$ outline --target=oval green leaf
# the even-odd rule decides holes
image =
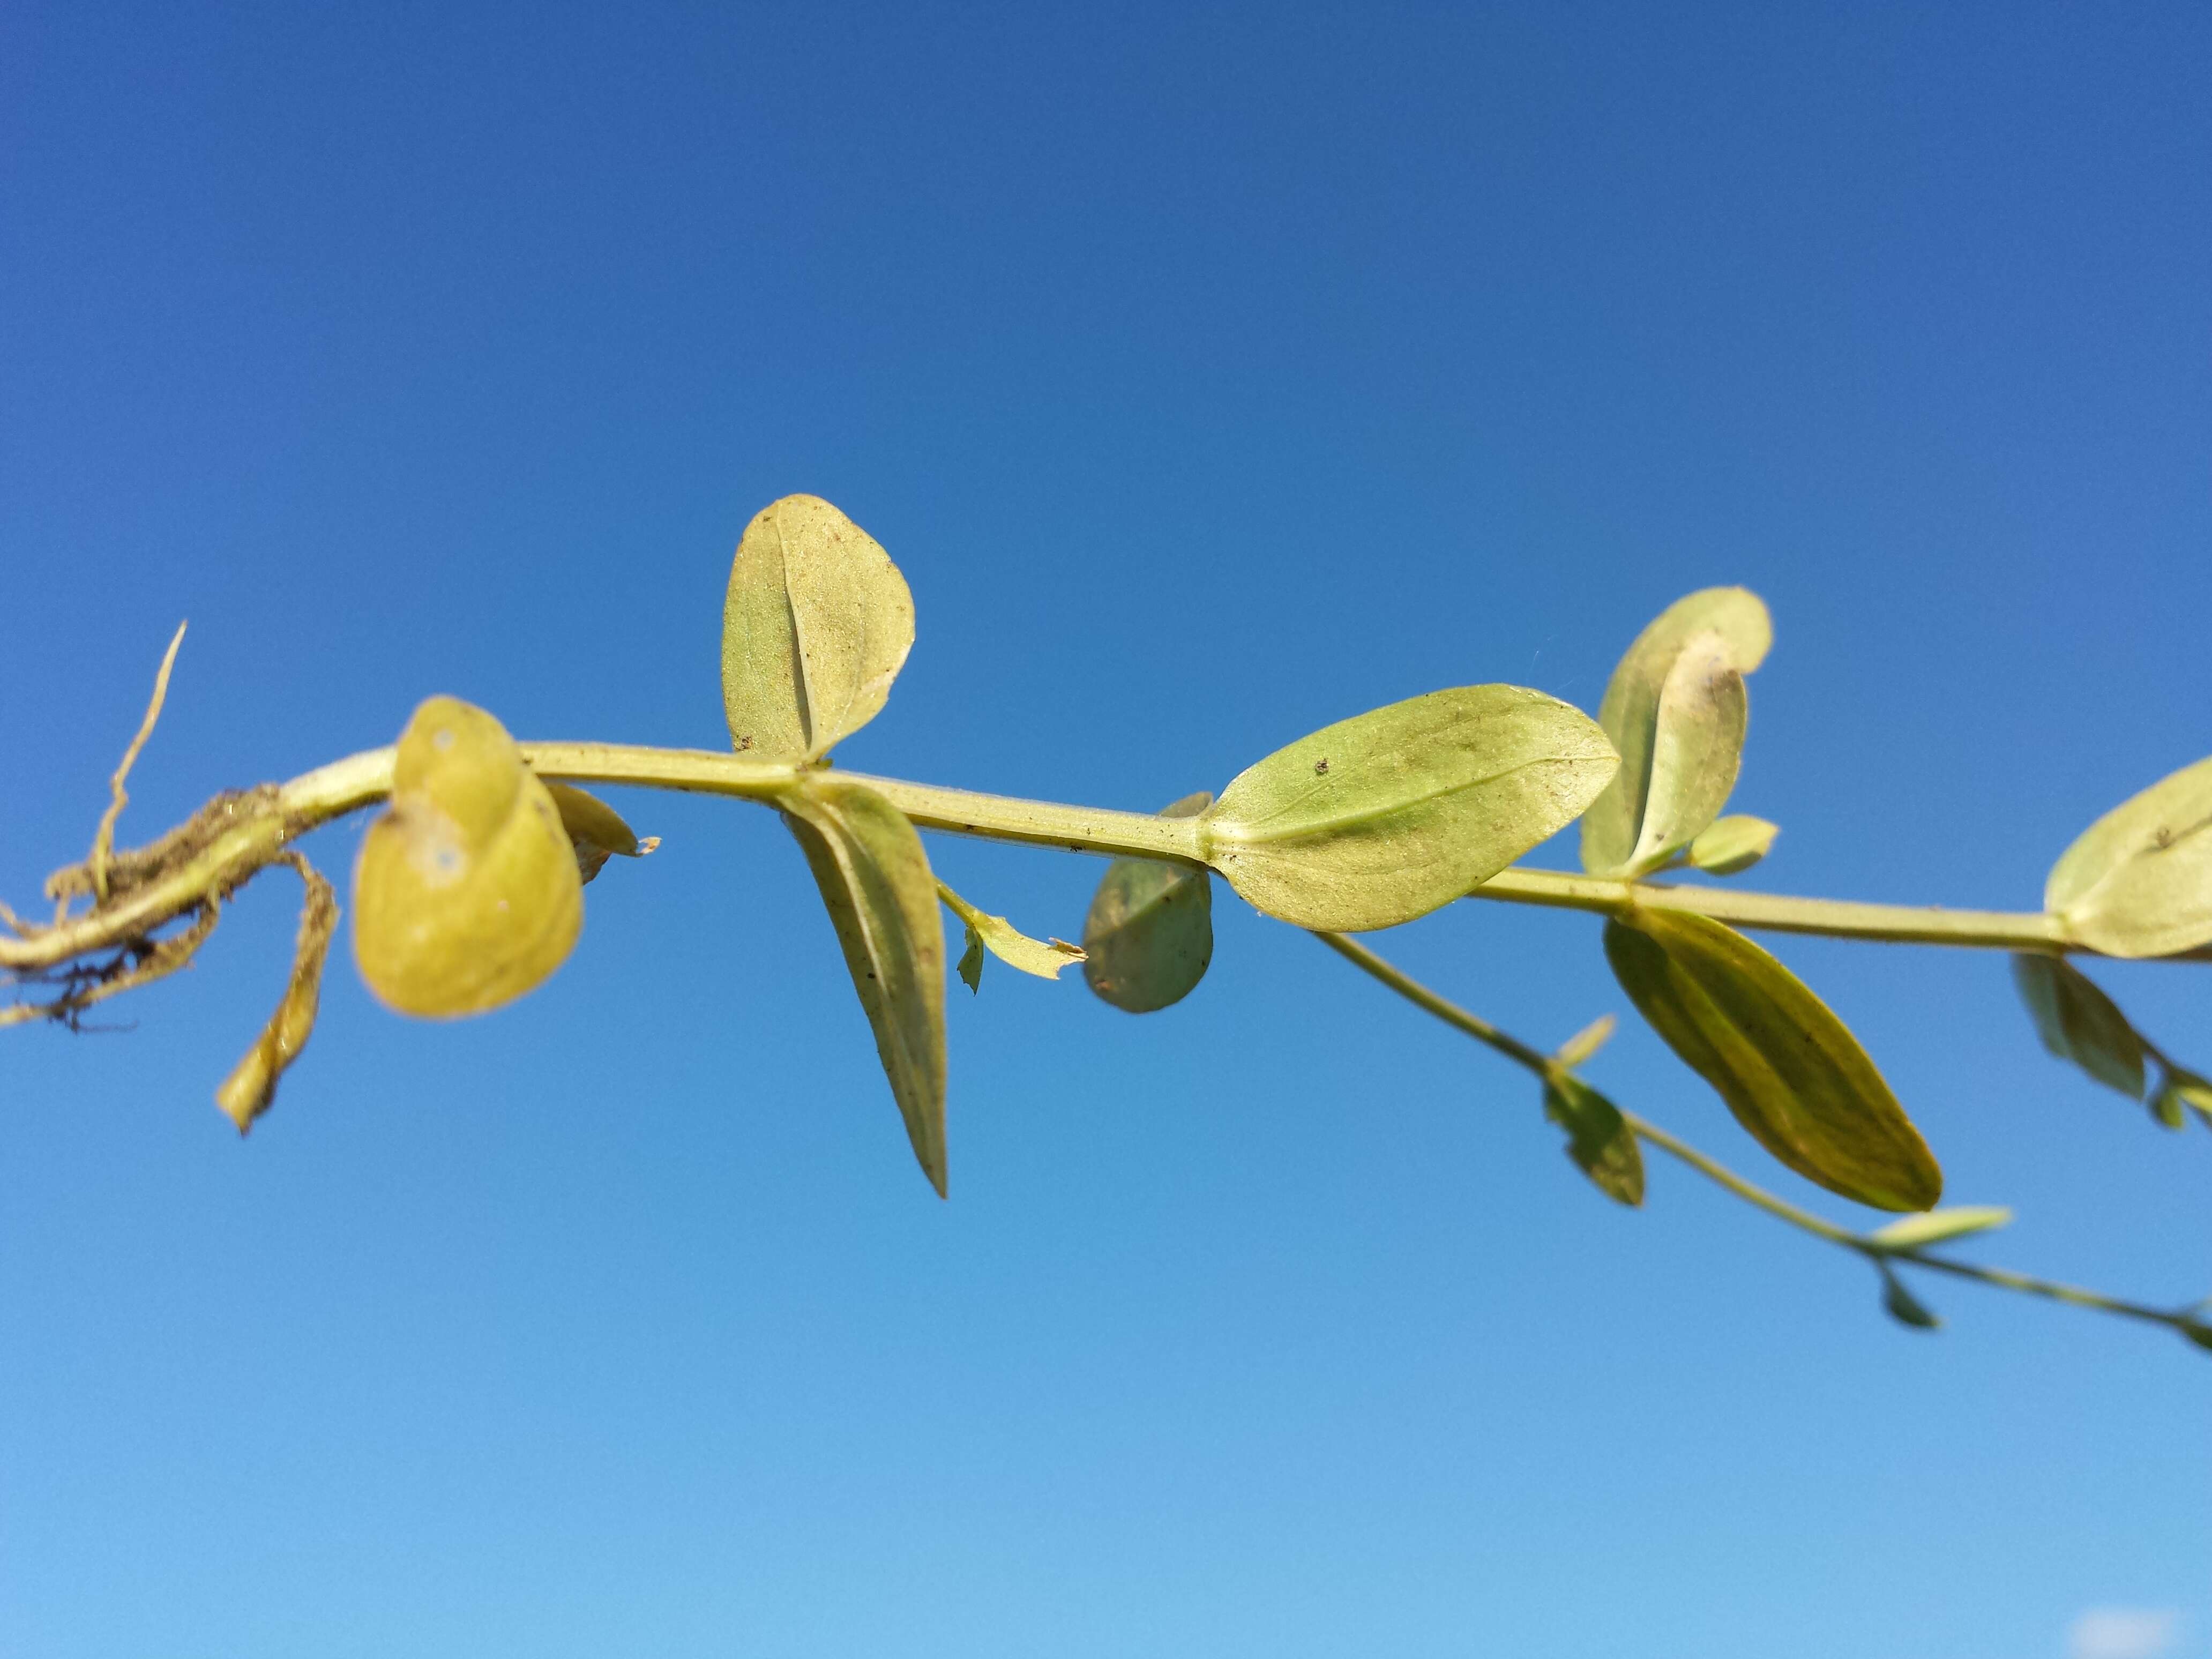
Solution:
[[[1614,671],[1601,707],[1600,723],[1621,757],[1620,770],[1583,819],[1581,854],[1586,871],[1612,874],[1654,855],[1653,849],[1670,838],[1686,844],[1718,812],[1735,779],[1742,739],[1741,687],[1726,688],[1727,675],[1747,676],[1758,667],[1771,645],[1771,623],[1763,601],[1741,586],[1701,590],[1674,603],[1639,635]]]
[[[1578,816],[1605,786],[1618,762],[1599,727],[1573,707],[1525,687],[1488,685],[1436,691],[1330,726],[1273,754],[1241,774],[1203,817],[1210,860],[1244,899],[1263,912],[1307,928],[1357,933],[1410,921],[1467,893]]]
[[[1692,840],[1688,849],[1688,861],[1694,868],[1709,874],[1727,876],[1750,867],[1763,860],[1778,835],[1778,825],[1751,815],[1732,814],[1717,819]]]
[[[390,807],[364,836],[353,879],[353,936],[356,963],[374,994],[397,1011],[428,1018],[455,1018],[488,1011],[523,995],[554,972],[571,951],[582,925],[580,874],[570,839],[546,786],[529,769],[504,727],[489,714],[450,696],[427,700],[416,711],[398,744]]]
[[[1916,1249],[2008,1225],[2014,1212],[2003,1206],[1960,1206],[1907,1216],[1875,1230],[1868,1236],[1872,1243],[1890,1249]]]
[[[2045,1048],[2055,1056],[2072,1062],[2094,1079],[2140,1102],[2145,1091],[2145,1054],[2142,1039],[2122,1012],[2099,987],[2061,957],[2019,952],[2011,958],[2015,985]]]
[[[2045,884],[2045,908],[2061,917],[2074,939],[2110,956],[2136,958],[2174,954],[2212,941],[2212,757],[2169,775],[2101,817],[2078,838],[2055,865]]]
[[[811,774],[778,801],[815,876],[918,1162],[940,1197],[946,1194],[945,1047],[944,1027],[944,941],[937,887],[919,836],[906,817],[873,791],[825,773]]]
[[[736,551],[726,600],[722,659],[726,711],[733,744],[739,752],[769,760],[816,759],[880,712],[915,637],[914,605],[906,581],[881,546],[831,504],[811,495],[785,497],[765,508],[750,523]]]
[[[1563,1071],[1547,1080],[1543,1104],[1547,1118],[1567,1131],[1567,1156],[1606,1196],[1631,1207],[1641,1206],[1644,1193],[1644,1170],[1638,1145],[1619,1109],[1597,1091]]]
[[[1211,922],[1211,875],[1205,868],[1161,860],[1127,857],[1113,860],[1093,896],[1083,932],[1085,981],[1093,993],[1111,1006],[1134,1013],[1155,1012],[1181,1000],[1201,981],[1209,966],[1214,941]],[[1163,817],[1195,817],[1213,802],[1210,792],[1187,796],[1163,810]]]
[[[1782,1164],[1832,1191],[1880,1209],[1929,1210],[1942,1196],[1941,1169],[1869,1057],[1836,1015],[1779,962],[1741,934],[1710,919],[1680,911],[1640,909],[1607,921],[1604,947],[1616,976],[1644,1016],[1680,1058],[1713,1085],[1742,1125]]]

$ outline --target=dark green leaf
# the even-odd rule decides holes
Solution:
[[[1156,1011],[1178,1001],[1194,989],[1208,969],[1213,945],[1209,872],[1199,866],[1152,860],[1119,857],[1110,864],[1091,903],[1084,930],[1085,976],[1092,992],[1114,1006],[1136,1014]],[[1163,817],[1193,817],[1212,802],[1210,793],[1185,797],[1164,811]]]
[[[828,774],[813,773],[781,798],[787,824],[807,856],[839,940],[917,1159],[940,1197],[946,1192],[945,1090],[946,1066],[944,1028],[944,939],[936,886],[918,835],[902,814],[872,791]]]
[[[1838,1018],[1782,964],[1743,936],[1708,918],[1646,907],[1607,921],[1606,951],[1618,979],[1645,1018],[1681,1058],[1715,1087],[1744,1127],[1781,1163],[1831,1190],[1880,1209],[1927,1210],[1942,1196],[1941,1169],[1872,1061]]]
[[[1884,1263],[1877,1263],[1884,1287],[1883,1309],[1900,1324],[1914,1329],[1930,1330],[1940,1328],[1942,1322],[1935,1314],[1912,1296],[1898,1276]]]
[[[1567,1155],[1604,1194],[1627,1206],[1641,1206],[1644,1193],[1644,1172],[1638,1144],[1618,1109],[1601,1093],[1565,1072],[1555,1074],[1547,1082],[1544,1097],[1545,1115],[1568,1133]]]
[[[1397,925],[1464,895],[1582,813],[1612,775],[1617,761],[1601,731],[1572,707],[1526,688],[1492,684],[1434,692],[1333,725],[1272,755],[1240,775],[1203,817],[1210,860],[1243,897],[1265,913],[1311,929],[1358,932]]]
[[[2095,1079],[2136,1100],[2142,1099],[2146,1085],[2142,1042],[2124,1016],[2100,988],[2062,957],[2021,952],[2012,958],[2014,981],[2045,1047],[2054,1055],[2074,1063]]]

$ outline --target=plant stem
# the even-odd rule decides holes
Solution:
[[[1892,1248],[1840,1227],[1772,1194],[1640,1115],[1622,1109],[1621,1120],[1638,1139],[1656,1146],[1729,1192],[1805,1233],[1879,1263],[1904,1262],[1984,1284],[2159,1325],[2191,1334],[2205,1328],[2188,1310],[2169,1310],[2110,1297],[2076,1286],[1931,1255],[1920,1247]],[[1547,1082],[1562,1069],[1557,1060],[1443,997],[1364,945],[1340,933],[1316,931],[1314,937],[1382,984],[1431,1015],[1506,1056]]]
[[[1744,927],[1871,940],[2049,951],[2082,951],[2055,918],[2038,913],[1972,912],[1850,902],[1619,879],[1516,867],[1492,878],[1468,896],[1612,914],[1638,905],[1679,908]],[[255,812],[240,806],[234,830],[199,848],[193,858],[90,914],[0,941],[0,969],[40,969],[171,920],[266,864],[276,849],[319,824],[375,801],[389,793],[394,751],[390,747],[353,755],[261,793]],[[878,792],[923,829],[1077,851],[1204,863],[1207,848],[1205,822],[1031,800],[857,774],[843,774]],[[724,795],[771,803],[802,774],[799,767],[723,752],[583,742],[524,743],[523,755],[544,776]],[[2212,960],[2212,946],[2167,960]]]

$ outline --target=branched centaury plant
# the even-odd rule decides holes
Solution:
[[[795,495],[764,508],[740,540],[726,599],[722,677],[732,753],[514,739],[490,714],[447,696],[423,702],[392,747],[349,757],[284,783],[223,794],[146,848],[112,848],[127,772],[157,717],[177,650],[173,641],[88,858],[48,878],[53,921],[28,922],[0,906],[0,975],[39,993],[0,1009],[0,1023],[78,1022],[89,1007],[190,961],[231,895],[264,868],[289,864],[307,884],[295,962],[275,1014],[216,1098],[242,1132],[264,1110],[312,1030],[322,967],[339,917],[332,890],[292,844],[318,826],[381,801],[353,875],[354,957],[373,993],[398,1012],[434,1018],[486,1012],[532,989],[565,960],[582,925],[582,888],[610,858],[651,852],[615,811],[574,784],[592,781],[731,795],[778,809],[818,884],[917,1159],[940,1195],[946,1187],[944,905],[965,929],[959,975],[979,989],[986,953],[1048,979],[1074,962],[1100,998],[1133,1013],[1168,1007],[1197,986],[1211,963],[1212,877],[1262,912],[1304,928],[1396,994],[1530,1071],[1571,1158],[1609,1199],[1641,1205],[1650,1146],[1774,1217],[1869,1261],[1888,1312],[1908,1327],[1936,1325],[1899,1273],[1922,1268],[2162,1325],[2212,1349],[2208,1306],[2150,1307],[1934,1253],[2010,1218],[1996,1206],[1940,1207],[1942,1170],[1870,1057],[1834,1012],[1743,929],[2006,950],[2043,1043],[2174,1128],[2212,1118],[2212,1085],[2142,1035],[2070,956],[2212,960],[2212,758],[2173,774],[2099,819],[2057,860],[2037,913],[1971,912],[1798,898],[1654,880],[1673,869],[1729,876],[1759,861],[1778,831],[1759,818],[1727,815],[1747,725],[1746,681],[1771,643],[1765,606],[1742,588],[1705,589],[1673,605],[1631,645],[1595,720],[1539,691],[1498,684],[1441,690],[1332,725],[1259,761],[1225,786],[1149,815],[1023,800],[830,769],[832,747],[881,711],[915,638],[912,595],[884,550],[826,501]],[[1603,915],[1605,955],[1630,1002],[1776,1161],[1840,1196],[1902,1218],[1856,1231],[1790,1204],[1600,1093],[1581,1073],[1613,1026],[1607,1015],[1549,1053],[1510,1036],[1406,975],[1358,939],[1465,897],[1571,908]],[[1113,855],[1077,945],[1030,938],[934,878],[918,830]],[[1579,818],[1583,872],[1533,869],[1515,860]]]

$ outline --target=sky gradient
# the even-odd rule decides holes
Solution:
[[[1776,613],[1737,805],[1784,826],[1752,885],[1849,897],[2033,908],[2050,861],[2105,808],[2212,748],[2201,643],[2212,580],[2212,12],[2192,6],[1226,8],[124,7],[27,1],[0,12],[0,562],[10,622],[0,708],[0,895],[25,908],[46,871],[82,853],[172,629],[191,629],[122,831],[145,839],[209,796],[389,741],[428,694],[481,702],[521,736],[723,746],[717,646],[729,554],[750,514],[793,490],[832,499],[887,546],[915,590],[920,641],[884,714],[839,753],[868,772],[1150,811],[1334,720],[1437,687],[1505,679],[1594,708],[1627,641],[1679,593],[1742,581]],[[1938,1281],[1939,1336],[1893,1327],[1864,1268],[1662,1167],[1639,1214],[1605,1205],[1565,1162],[1529,1080],[1218,890],[1214,968],[1186,1004],[1142,1019],[1000,969],[951,994],[951,1201],[916,1173],[805,866],[773,816],[738,804],[609,791],[661,852],[595,883],[577,955],[514,1009],[453,1026],[386,1014],[337,957],[313,1044],[243,1146],[210,1101],[282,986],[297,890],[272,874],[235,905],[193,970],[120,1006],[129,1034],[0,1033],[0,1645],[32,1659],[416,1656],[1617,1655],[1662,1659],[2201,1659],[2212,1655],[2212,1359],[2165,1334]],[[2212,1291],[2212,1136],[2177,1136],[2039,1051],[2000,957],[1802,940],[1776,946],[1856,1028],[1945,1163],[1951,1200],[2020,1211],[1976,1256],[2167,1304]],[[1449,994],[1544,1045],[1625,1005],[1588,917],[1467,904],[1376,941]],[[1775,1168],[1633,1017],[1589,1074],[1617,1098],[1833,1216],[1850,1211]],[[942,875],[1035,933],[1079,930],[1097,860],[932,837]],[[2212,1067],[2203,969],[2096,970],[2154,1036]],[[334,878],[350,872],[358,820],[307,845]]]

